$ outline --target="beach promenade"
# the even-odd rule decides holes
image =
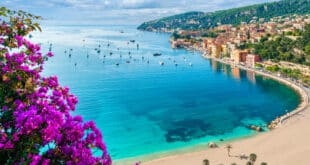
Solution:
[[[309,165],[310,141],[310,123],[309,88],[306,88],[286,78],[284,78],[265,72],[249,68],[239,65],[234,66],[271,78],[283,83],[293,88],[300,93],[302,101],[298,108],[293,111],[288,113],[277,119],[276,125],[276,129],[250,137],[229,142],[232,146],[231,152],[231,156],[228,156],[224,143],[217,148],[213,149],[206,147],[205,151],[200,151],[183,154],[181,154],[165,157],[147,162],[142,162],[143,165],[198,165],[202,164],[204,159],[208,159],[211,165],[215,164],[216,165],[221,164],[230,165],[231,163],[244,164],[249,160],[240,158],[241,155],[249,155],[254,152],[258,157],[256,163],[266,162],[270,165]],[[220,62],[228,64],[227,62],[217,59],[213,59]]]

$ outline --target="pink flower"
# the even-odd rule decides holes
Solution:
[[[14,146],[10,140],[6,142],[3,148],[6,149],[10,149],[14,148]]]
[[[19,138],[17,134],[18,133],[14,133],[13,136],[13,141],[15,142],[19,140]]]
[[[81,116],[72,116],[71,113],[75,108],[78,101],[77,97],[71,94],[68,87],[61,87],[56,76],[46,78],[42,76],[43,66],[46,57],[52,57],[53,53],[49,52],[43,57],[39,45],[27,40],[22,36],[23,32],[28,30],[28,25],[24,25],[22,21],[17,17],[18,24],[5,23],[11,19],[6,19],[0,22],[0,28],[1,32],[0,41],[0,50],[5,53],[0,62],[0,76],[2,79],[1,85],[5,86],[6,91],[8,95],[0,96],[0,100],[5,100],[0,110],[1,112],[0,118],[1,122],[0,137],[0,148],[5,156],[0,159],[15,164],[23,164],[29,160],[28,164],[34,165],[41,164],[45,165],[49,164],[51,159],[56,163],[72,165],[96,164],[111,165],[112,161],[106,149],[106,147],[102,139],[102,134],[96,126],[94,122],[88,122],[84,123]],[[23,50],[17,49],[11,49],[17,47],[11,44],[8,46],[2,44],[8,36],[13,36],[18,47],[24,46]],[[97,156],[93,155],[93,148],[101,151],[102,154]],[[44,149],[48,146],[47,150]]]
[[[23,37],[18,35],[16,35],[15,37],[16,41],[17,39],[18,47],[21,47],[23,43]]]
[[[47,55],[49,57],[53,57],[55,55],[51,52],[48,52]]]
[[[8,106],[3,106],[2,110],[5,111],[9,110],[8,109]]]

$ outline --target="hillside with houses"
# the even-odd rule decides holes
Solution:
[[[309,84],[310,70],[310,15],[293,15],[291,16],[282,16],[271,18],[270,21],[263,23],[243,23],[239,26],[235,26],[230,24],[217,26],[208,30],[180,30],[173,33],[170,40],[172,48],[182,48],[198,50],[204,53],[204,56],[219,59],[221,59],[234,64],[253,68],[258,67],[265,68],[272,72],[278,72],[283,75],[299,79],[305,84]]]
[[[268,21],[274,17],[290,15],[295,14],[310,14],[310,0],[282,0],[276,2],[261,4],[231,9],[205,13],[203,12],[189,12],[172,16],[167,17],[142,23],[138,28],[140,30],[152,31],[161,32],[172,32],[176,30],[196,30],[207,29],[226,24],[239,25],[242,23],[260,23]]]

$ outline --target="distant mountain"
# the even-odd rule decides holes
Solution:
[[[216,26],[220,24],[230,24],[237,25],[243,22],[249,23],[252,22],[262,21],[261,17],[268,20],[273,17],[288,15],[293,14],[310,14],[310,0],[281,0],[281,1],[269,3],[255,5],[237,8],[225,10],[218,11],[209,13],[197,12],[190,12],[186,13],[163,18],[143,23],[138,28],[139,30],[154,31],[167,31],[177,29],[187,30],[208,29]]]

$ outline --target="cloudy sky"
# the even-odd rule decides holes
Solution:
[[[63,23],[73,24],[77,23],[82,24],[139,24],[145,21],[171,15],[189,11],[201,11],[208,12],[235,7],[244,6],[252,4],[276,1],[274,0],[0,0],[0,6],[4,6],[14,10],[20,9],[42,16],[46,19],[46,22],[57,24],[65,24]]]

